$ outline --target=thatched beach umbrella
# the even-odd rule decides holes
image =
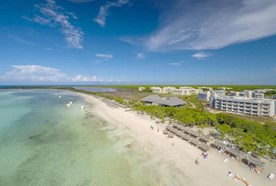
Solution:
[[[206,136],[201,136],[199,139],[199,141],[206,143],[209,141],[209,138],[205,137]]]
[[[172,131],[173,128],[170,126],[166,126],[166,128],[168,131]]]
[[[211,147],[215,148],[219,150],[222,150],[225,146],[222,142],[215,140],[212,144],[211,142]]]
[[[176,133],[176,136],[181,137],[182,137],[183,133],[183,132],[178,130]]]
[[[201,143],[197,140],[192,138],[191,138],[189,142],[191,144],[195,146],[196,146]]]
[[[189,135],[190,133],[190,129],[186,128],[185,129],[184,127],[183,132]]]
[[[195,138],[199,137],[199,133],[195,131],[190,130],[192,131],[188,132],[190,133],[190,136]]]
[[[186,134],[183,134],[182,137],[183,140],[189,141],[190,140],[190,136]]]
[[[174,123],[173,126],[174,128],[178,129],[182,126],[180,124],[176,123]]]
[[[169,138],[173,138],[174,136],[174,134],[170,133],[168,135]]]
[[[163,134],[167,135],[169,132],[166,128],[164,131],[163,129]]]
[[[199,149],[205,152],[207,152],[209,150],[209,146],[204,144],[199,144],[198,147]]]
[[[182,125],[180,125],[179,128],[179,130],[184,131],[185,129],[186,128]]]
[[[249,160],[250,163],[256,166],[263,167],[265,163],[259,159],[252,157],[254,156],[249,156],[248,160]]]
[[[242,155],[240,151],[236,149],[231,148],[227,148],[225,152],[236,159],[240,159]]]

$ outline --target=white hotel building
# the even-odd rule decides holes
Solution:
[[[275,115],[275,103],[273,100],[267,99],[254,99],[238,97],[222,96],[219,96],[214,98],[213,102],[210,103],[212,107],[213,107],[220,110],[235,113],[244,114],[248,115],[261,116],[271,117]]]

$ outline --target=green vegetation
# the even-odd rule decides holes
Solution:
[[[149,91],[149,88],[153,86],[162,87],[164,87],[169,86],[178,88],[179,87],[183,86],[187,86],[195,88],[200,87],[210,87],[216,90],[220,89],[223,87],[227,88],[231,88],[231,90],[236,91],[252,90],[257,89],[276,89],[276,85],[167,85],[163,84],[165,85],[104,85],[99,87],[101,87],[116,88],[138,90],[139,87],[146,87],[147,91]]]
[[[155,117],[159,118],[163,120],[168,117],[170,118],[186,125],[195,125],[199,126],[200,125],[205,124],[208,126],[214,126],[217,122],[215,115],[211,113],[205,112],[201,110],[191,108],[187,108],[183,107],[184,108],[166,107],[151,105],[147,106],[147,105],[140,103],[136,103],[131,106],[136,110],[147,113],[151,115],[151,117]]]
[[[183,96],[182,99],[186,102],[188,107],[193,108],[200,110],[203,110],[203,105],[202,105],[200,100],[198,99],[197,95],[193,95],[191,96]]]
[[[276,95],[276,90],[272,90],[265,93],[266,98],[267,97],[271,97],[275,95]]]
[[[153,105],[148,106],[140,102],[136,102],[131,105],[134,109],[144,113],[148,113],[152,118],[159,118],[164,122],[165,118],[170,118],[184,125],[191,126],[196,126],[200,128],[209,127],[215,127],[220,133],[221,138],[227,137],[243,151],[248,151],[255,152],[261,156],[268,155],[272,157],[275,156],[272,152],[272,148],[276,148],[276,124],[272,122],[266,122],[264,125],[259,122],[241,118],[240,117],[222,113],[214,114],[201,110],[190,108],[184,108],[164,107]]]
[[[276,147],[276,127],[275,123],[269,122],[262,125],[258,122],[244,119],[227,114],[220,113],[216,115],[217,120],[219,124],[214,127],[220,132],[222,136],[228,136],[234,139],[233,142],[241,148],[246,151],[253,151],[261,155],[272,155],[271,150]]]

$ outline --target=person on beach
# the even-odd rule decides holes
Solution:
[[[232,172],[230,171],[228,171],[228,177],[231,178],[232,176]]]
[[[158,127],[157,132],[159,132],[159,128]]]
[[[174,146],[174,142],[172,142],[172,146]]]
[[[198,165],[199,165],[199,159],[198,157],[195,161],[195,164]]]
[[[233,179],[235,180],[233,181],[237,181],[241,180],[240,176],[239,175],[235,175]]]

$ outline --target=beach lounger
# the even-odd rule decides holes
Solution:
[[[244,177],[242,180],[245,185],[248,186],[252,186]]]

